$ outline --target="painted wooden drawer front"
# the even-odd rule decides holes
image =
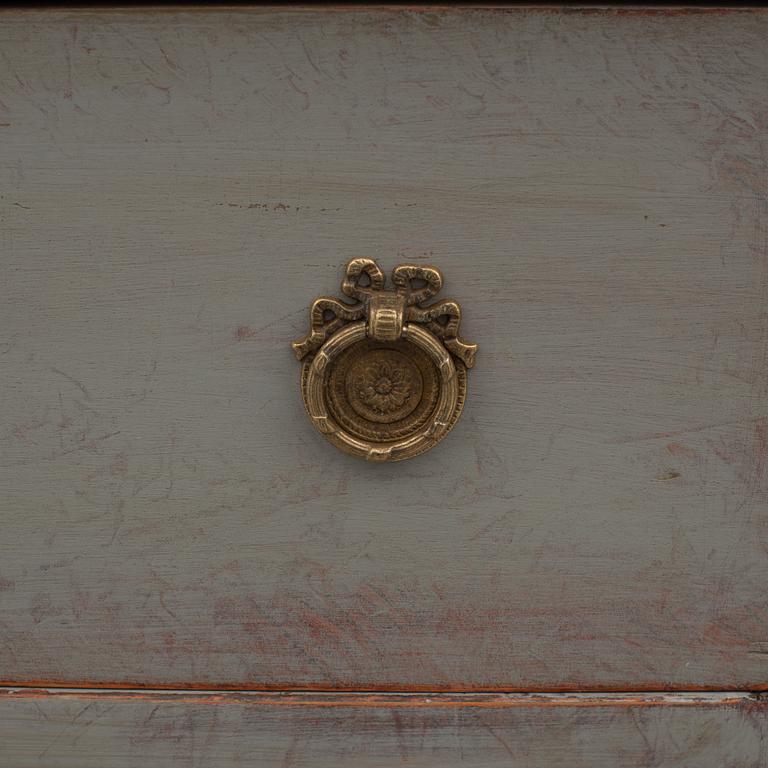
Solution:
[[[142,734],[155,705],[175,727],[235,729],[243,749],[264,750],[261,764],[313,765],[343,765],[338,711],[298,695],[301,714],[260,698],[124,699],[117,693],[28,694],[17,686],[282,691],[434,693],[451,710],[410,710],[403,742],[393,735],[403,709],[360,699],[363,714],[348,720],[380,739],[358,764],[448,764],[443,739],[455,739],[479,765],[503,765],[538,718],[491,702],[467,714],[460,697],[475,692],[733,691],[736,698],[645,710],[601,699],[581,721],[569,703],[545,705],[563,735],[521,765],[565,765],[565,745],[620,717],[606,752],[584,752],[584,765],[613,765],[633,723],[653,712],[643,745],[668,721],[680,747],[712,716],[722,732],[696,764],[760,766],[766,706],[748,693],[768,689],[768,265],[766,12],[485,10],[14,11],[0,15],[0,248],[2,271],[0,458],[0,677],[18,765],[49,765],[78,734],[78,711],[114,695],[115,734]],[[407,462],[379,465],[342,455],[313,430],[303,410],[292,341],[307,330],[309,304],[318,294],[337,295],[344,263],[356,256],[374,257],[387,273],[401,261],[437,265],[448,277],[444,293],[462,303],[462,333],[480,346],[462,419],[439,447]],[[53,747],[34,764],[25,744],[50,714]],[[325,735],[317,752],[269,737],[294,730]],[[648,764],[691,765],[671,750]],[[186,764],[170,749],[156,752],[158,764]],[[431,752],[415,735],[435,727]],[[259,712],[261,731],[238,730]],[[189,760],[204,760],[193,739]]]

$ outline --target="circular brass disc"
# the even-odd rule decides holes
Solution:
[[[439,389],[439,377],[437,369],[427,354],[414,344],[402,340],[386,343],[365,339],[353,344],[341,353],[329,369],[327,401],[331,414],[341,426],[360,438],[380,442],[394,441],[405,436],[424,425],[436,405]]]
[[[397,460],[411,457],[430,449],[449,431],[461,413],[466,395],[466,368],[460,361],[454,360],[436,337],[420,326],[405,324],[402,338],[391,342],[378,342],[366,337],[365,322],[351,323],[332,337],[302,369],[302,392],[306,408],[316,428],[345,452],[372,460]]]

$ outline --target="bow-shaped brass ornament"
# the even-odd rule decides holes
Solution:
[[[372,460],[399,460],[417,455],[431,448],[449,431],[460,415],[466,395],[466,370],[474,366],[477,346],[464,343],[458,337],[462,310],[456,301],[446,300],[423,306],[442,289],[443,277],[436,267],[411,264],[398,265],[391,274],[393,289],[385,289],[385,275],[371,258],[355,258],[348,262],[340,291],[355,303],[347,303],[329,296],[315,299],[310,310],[310,333],[292,345],[297,358],[305,361],[302,370],[302,392],[305,405],[315,427],[342,450]]]

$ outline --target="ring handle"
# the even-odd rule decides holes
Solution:
[[[458,302],[446,300],[427,306],[423,304],[442,289],[443,277],[436,267],[401,263],[392,272],[393,289],[386,289],[384,274],[372,259],[356,258],[348,262],[340,291],[356,302],[350,305],[332,297],[320,297],[311,305],[309,334],[293,344],[294,353],[303,362],[301,391],[305,406],[314,427],[342,451],[374,462],[395,461],[416,456],[434,447],[454,426],[466,401],[467,369],[474,365],[477,347],[458,340],[461,312]]]

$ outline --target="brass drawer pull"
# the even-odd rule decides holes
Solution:
[[[455,425],[465,403],[468,371],[474,364],[477,346],[463,343],[458,337],[462,310],[456,301],[445,300],[426,306],[422,305],[442,290],[443,276],[436,267],[407,264],[396,266],[391,275],[392,289],[385,288],[385,276],[373,259],[357,258],[348,262],[341,290],[354,304],[326,296],[315,299],[310,311],[310,333],[292,345],[298,360],[304,360],[300,385],[305,406],[314,426],[342,451],[374,461],[392,461],[410,458],[432,448]]]

